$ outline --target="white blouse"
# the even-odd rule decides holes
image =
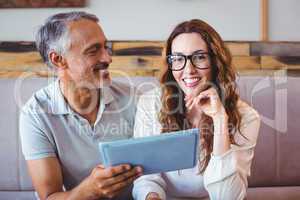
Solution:
[[[212,155],[204,174],[198,174],[198,165],[193,168],[157,174],[145,175],[139,178],[134,182],[133,195],[134,199],[141,200],[145,200],[148,193],[153,192],[158,193],[161,199],[186,199],[188,198],[207,199],[209,195],[210,200],[243,200],[246,196],[246,190],[248,186],[247,176],[250,176],[250,169],[260,125],[260,118],[258,113],[251,107],[239,99],[238,108],[242,118],[240,131],[247,139],[239,134],[235,134],[235,140],[239,146],[232,144],[230,150],[223,154],[218,156]],[[142,95],[139,101],[135,120],[134,137],[142,137],[160,134],[161,129],[161,125],[158,120],[158,116],[161,106],[161,99],[160,101],[161,90],[157,88]]]

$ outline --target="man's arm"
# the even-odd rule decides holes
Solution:
[[[67,193],[63,193],[63,185],[61,169],[60,165],[57,158],[55,157],[48,157],[50,158],[46,158],[34,160],[28,160],[27,163],[28,168],[33,184],[34,187],[38,194],[40,199],[43,200],[47,199],[51,194],[61,192],[61,198],[56,198],[59,199],[65,199],[66,195],[68,195]]]
[[[78,200],[76,199],[85,200],[92,200],[102,198],[111,198],[116,196],[125,188],[131,184],[135,179],[141,175],[142,171],[139,167],[132,168],[128,165],[121,165],[105,169],[104,167],[100,165],[95,167],[89,176],[85,179],[76,187],[69,191],[63,191],[63,183],[61,167],[57,158],[53,157],[40,159],[34,160],[28,160],[27,163],[30,175],[32,179],[35,190],[37,191],[40,199],[43,200],[58,200],[63,199]]]

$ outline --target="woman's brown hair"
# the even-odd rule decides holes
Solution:
[[[166,57],[172,53],[171,49],[173,40],[179,35],[183,33],[198,33],[206,43],[211,63],[212,83],[218,91],[219,96],[228,116],[228,120],[230,137],[230,142],[235,145],[234,136],[235,131],[240,129],[241,117],[237,107],[237,102],[239,98],[235,81],[236,77],[232,64],[232,57],[218,33],[209,25],[203,21],[198,19],[194,19],[192,20],[183,22],[176,26],[172,33],[170,35],[166,43],[165,56]],[[178,130],[183,130],[189,128],[188,121],[186,118],[186,109],[184,101],[184,95],[174,78],[171,69],[166,64],[161,76],[160,81],[162,88],[162,94],[161,98],[162,102],[162,107],[159,113],[159,120],[162,126],[162,132],[166,132]],[[202,114],[199,128],[201,132],[201,140],[200,146],[203,156],[199,156],[200,166],[200,173],[204,172],[209,162],[213,148],[213,121],[209,116]],[[165,58],[165,63],[167,63],[167,58]]]

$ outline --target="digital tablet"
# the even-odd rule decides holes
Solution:
[[[148,174],[165,172],[189,168],[193,168],[197,162],[197,154],[199,133],[199,129],[189,129],[180,131],[165,133],[156,136],[152,136],[107,142],[99,143],[99,147],[102,160],[102,164],[106,167],[122,164],[129,164],[133,166],[139,166],[143,167],[143,174]]]

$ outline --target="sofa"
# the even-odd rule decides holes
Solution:
[[[300,200],[300,155],[298,152],[300,149],[300,91],[299,87],[300,83],[300,77],[291,75],[285,76],[279,75],[277,76],[269,75],[263,76],[240,76],[238,79],[239,90],[241,97],[258,110],[261,115],[262,121],[257,145],[254,160],[252,164],[251,176],[249,179],[248,200]],[[33,92],[46,85],[54,79],[40,78],[26,78],[0,78],[0,85],[1,96],[0,103],[0,200],[28,200],[35,199],[33,188],[21,151],[18,129],[18,120],[20,108],[32,94]],[[147,91],[157,84],[156,78],[150,77],[131,77],[129,82],[137,86],[143,91]],[[119,81],[128,82],[128,80],[123,78],[114,78]]]

